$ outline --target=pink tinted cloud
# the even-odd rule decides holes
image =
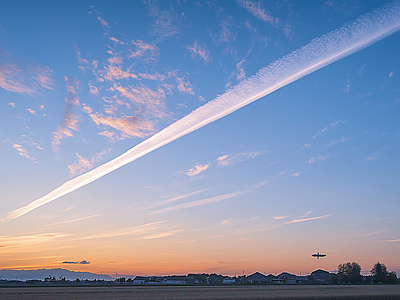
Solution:
[[[105,155],[110,152],[111,149],[104,149],[104,150],[100,152],[95,154],[91,159],[87,159],[83,157],[77,153],[75,153],[79,161],[68,166],[71,175],[78,175],[84,172],[93,168],[94,164],[100,161],[102,161]]]
[[[78,96],[79,82],[72,78],[65,77],[67,89],[66,105],[63,117],[56,132],[53,132],[53,136],[52,143],[53,151],[57,151],[62,139],[66,137],[73,137],[73,131],[78,131],[78,125],[79,119],[75,111],[78,106],[80,105]]]
[[[53,89],[53,81],[51,78],[52,72],[49,68],[35,64],[27,64],[17,63],[10,55],[0,48],[0,87],[8,91],[20,94],[31,96],[38,93],[42,89]]]
[[[99,113],[93,113],[89,115],[93,121],[99,126],[101,125],[113,128],[121,132],[118,139],[124,139],[130,137],[139,137],[143,138],[148,134],[154,131],[153,123],[149,120],[141,119],[137,116],[123,116],[119,118],[110,116],[104,116]],[[104,131],[101,135],[110,136],[108,131],[106,135]]]

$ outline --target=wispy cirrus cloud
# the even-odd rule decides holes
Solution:
[[[153,35],[155,35],[164,38],[170,37],[180,32],[180,31],[176,23],[177,16],[172,6],[171,5],[170,10],[161,10],[153,1],[148,1],[147,4],[150,15],[152,17],[155,19],[153,26],[152,24],[153,30]]]
[[[369,161],[374,161],[380,158],[381,156],[381,152],[390,148],[390,146],[387,146],[383,148],[378,150],[378,151],[371,155],[367,157],[366,158],[367,163]]]
[[[112,138],[116,137],[119,141],[129,137],[138,137],[142,138],[154,131],[154,127],[152,122],[148,120],[144,120],[137,116],[123,116],[118,118],[110,116],[105,116],[100,113],[93,113],[89,115],[93,121],[99,126],[101,125],[105,126],[110,127],[119,131],[119,134],[112,133],[108,131],[104,131],[99,134],[101,135]]]
[[[319,154],[317,156],[311,157],[308,161],[308,163],[313,163],[318,161],[322,161],[328,159],[329,157],[329,153],[325,155]]]
[[[133,50],[129,49],[128,52],[129,52],[128,57],[129,58],[144,59],[150,61],[154,61],[159,54],[159,48],[154,44],[149,44],[144,42],[144,41],[138,39],[136,40],[132,40],[131,42],[135,49]]]
[[[185,173],[189,176],[194,176],[199,174],[204,171],[209,167],[211,163],[207,163],[209,164],[198,164],[196,165],[188,171]]]
[[[289,23],[279,19],[279,18],[273,16],[262,6],[261,2],[255,2],[248,0],[237,0],[238,5],[244,8],[251,14],[258,19],[271,25],[282,30],[286,37],[289,38],[293,35],[292,30],[293,32],[293,27]]]
[[[349,93],[351,86],[351,81],[348,79],[346,79],[345,87],[342,89],[341,90],[346,93]]]
[[[42,89],[46,89],[50,90],[55,88],[52,77],[52,72],[49,68],[35,64],[29,64],[16,62],[11,56],[0,47],[0,87],[8,91],[24,95],[34,96],[36,94]]]
[[[192,196],[205,191],[206,190],[201,190],[178,196],[174,197],[161,201],[153,203],[151,203],[143,207],[139,208],[140,209],[148,209],[156,207],[165,205],[181,200]]]
[[[102,26],[107,28],[109,27],[109,23],[105,21],[102,17],[98,16],[97,19],[101,24]]]
[[[28,151],[29,150],[25,149],[22,145],[12,142],[10,139],[6,139],[1,142],[9,143],[12,145],[13,149],[15,149],[19,155],[35,163],[38,163],[38,161],[33,157],[31,155]]]
[[[79,97],[78,99],[79,82],[72,78],[65,77],[66,85],[67,89],[66,104],[63,117],[61,121],[57,131],[53,132],[53,136],[52,143],[53,151],[57,152],[60,144],[62,139],[66,137],[73,137],[73,131],[78,131],[78,125],[79,119],[76,113],[76,108],[80,106]]]
[[[187,49],[190,51],[191,55],[192,58],[195,59],[198,57],[199,57],[199,59],[204,61],[204,65],[206,65],[212,61],[212,58],[209,51],[204,43],[202,44],[196,40],[193,44],[194,45],[187,45],[186,48]]]
[[[265,10],[265,8],[261,6],[261,2],[257,2],[242,0],[237,0],[237,3],[244,8],[249,12],[255,17],[263,21],[272,24],[270,25],[275,25],[279,22],[278,18],[271,16],[269,12]]]
[[[231,166],[239,162],[245,161],[248,160],[253,159],[267,152],[268,151],[261,150],[259,151],[249,151],[234,153],[222,155],[223,156],[218,157],[216,161],[218,165],[222,167]]]
[[[391,240],[383,240],[379,242],[389,243],[400,242],[400,239],[393,239]]]
[[[273,217],[272,221],[280,220],[285,219],[289,217],[289,215],[284,215],[286,216],[277,216]]]
[[[250,190],[243,190],[245,191],[241,191],[225,194],[212,197],[199,200],[197,200],[180,204],[174,206],[161,209],[150,214],[158,214],[176,210],[178,210],[208,204],[217,202],[236,197],[250,192]]]
[[[291,224],[305,222],[315,220],[326,218],[332,215],[328,214],[326,215],[314,217],[305,218],[297,219],[290,221],[284,223],[286,224]]]
[[[134,236],[138,237],[140,239],[151,239],[160,238],[164,237],[169,236],[181,230],[176,230],[175,228],[180,225],[167,225],[168,220],[159,221],[140,225],[139,225],[118,229],[105,231],[98,233],[91,234],[78,238],[82,240],[92,239],[109,238],[113,237]]]
[[[76,175],[78,175],[86,171],[92,169],[95,164],[96,163],[103,160],[105,155],[111,151],[110,147],[109,149],[104,149],[104,150],[93,155],[91,159],[87,159],[83,157],[77,153],[75,153],[78,159],[78,162],[70,165],[68,165],[69,171],[70,169],[70,174],[71,176]]]
[[[0,247],[9,248],[13,248],[12,252],[16,249],[20,250],[21,248],[30,247],[34,245],[51,241],[60,238],[64,237],[69,236],[69,234],[61,233],[55,233],[49,232],[47,233],[43,233],[35,234],[20,236],[0,236]]]
[[[337,126],[340,123],[347,123],[344,121],[338,121],[340,120],[337,121],[332,123],[328,126],[322,129],[315,134],[312,138],[313,139],[320,135],[322,133],[326,132],[327,130]]]
[[[332,141],[328,146],[329,147],[333,146],[333,145],[349,141],[351,140],[351,138],[345,137],[342,138],[337,140]]]

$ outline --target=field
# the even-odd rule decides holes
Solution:
[[[15,287],[4,287],[0,288],[0,299],[28,299],[32,300],[41,299],[52,299],[56,300],[73,299],[142,299],[162,300],[171,299],[179,300],[184,299],[206,300],[231,299],[315,299],[340,299],[361,300],[384,299],[391,300],[400,299],[400,285],[368,285],[353,286],[349,285],[331,286],[301,285],[282,285],[280,286],[92,286],[68,286],[64,287],[54,286],[43,286],[31,287],[27,286]]]

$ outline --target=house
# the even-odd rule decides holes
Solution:
[[[246,283],[255,284],[264,284],[268,283],[269,279],[269,277],[265,275],[258,272],[255,273],[250,275],[246,278]]]
[[[220,275],[212,274],[208,276],[206,280],[207,282],[207,284],[215,285],[218,284],[222,284],[223,282],[223,277]]]
[[[146,281],[148,281],[148,277],[141,276],[137,276],[133,279],[132,283],[135,284],[145,284]]]
[[[234,284],[236,283],[236,279],[234,278],[229,277],[225,277],[223,280],[222,284]]]
[[[296,275],[285,272],[284,272],[280,274],[274,279],[274,283],[294,284],[296,284],[296,280],[297,276]]]
[[[338,278],[337,274],[331,273],[328,272],[324,270],[319,269],[317,270],[312,272],[310,276],[310,279],[313,283],[318,284],[327,284],[338,283]]]
[[[164,284],[182,285],[191,284],[198,284],[199,282],[198,280],[192,277],[184,276],[168,276],[163,279],[161,283]]]

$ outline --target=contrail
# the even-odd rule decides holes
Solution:
[[[90,183],[115,170],[175,140],[231,113],[246,105],[259,99],[307,75],[366,47],[400,30],[400,1],[395,1],[360,17],[352,23],[348,23],[329,33],[313,40],[308,44],[281,58],[262,69],[255,75],[244,80],[213,100],[193,111],[189,114],[112,160],[86,173],[66,182],[48,194],[32,202],[25,206],[8,213],[3,221],[9,221],[25,214],[30,211],[54,200]]]

